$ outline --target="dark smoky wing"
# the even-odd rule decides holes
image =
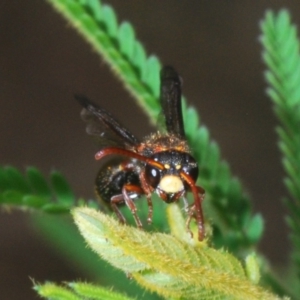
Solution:
[[[110,146],[120,146],[124,148],[124,143],[118,138],[104,127],[103,124],[100,124],[98,119],[90,112],[86,109],[84,107],[81,111],[80,115],[82,120],[86,122],[86,130],[87,134],[91,136],[94,141],[96,145],[102,148]]]
[[[92,136],[96,142],[100,146],[130,146],[134,146],[139,144],[139,140],[110,115],[109,113],[95,104],[84,96],[80,96],[76,95],[75,97],[84,108],[82,109],[81,114],[81,118],[87,123],[86,128],[87,133]]]
[[[162,109],[163,114],[165,118],[166,128],[168,133],[174,134],[185,139],[185,135],[183,122],[181,102],[181,80],[178,74],[172,66],[166,66],[162,68],[160,75],[161,84],[160,91],[160,98]]]

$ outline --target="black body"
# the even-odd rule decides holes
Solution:
[[[97,175],[95,183],[95,187],[96,193],[104,203],[110,206],[111,201],[112,197],[117,195],[121,195],[123,186],[127,184],[132,184],[140,186],[140,182],[138,173],[134,170],[124,170],[122,167],[121,162],[114,161],[113,163],[109,162],[100,169]],[[140,195],[136,194],[132,194],[129,196],[133,199],[137,198]],[[124,201],[120,201],[118,205],[123,205]]]
[[[118,161],[114,160],[106,164],[99,170],[95,183],[95,190],[100,199],[106,204],[110,204],[112,196],[122,195],[122,189],[124,185],[129,184],[140,186],[141,184],[139,177],[141,171],[141,167],[145,167],[145,174],[152,188],[156,188],[158,183],[159,178],[169,173],[178,173],[175,168],[161,171],[160,169],[155,172],[156,176],[152,176],[154,168],[135,160],[136,165],[132,164],[130,159],[126,158]],[[112,146],[129,149],[137,147],[141,143],[135,136],[122,125],[108,112],[91,101],[87,97],[80,95],[74,96],[84,108],[82,114],[82,118],[88,123],[87,128],[87,133],[98,138],[98,144],[105,147]],[[185,140],[185,136],[181,106],[181,80],[174,68],[166,65],[161,71],[160,76],[161,81],[160,96],[160,101],[165,122],[167,133],[175,136],[181,139]],[[198,175],[198,168],[196,163],[190,154],[176,151],[164,151],[154,154],[150,144],[150,147],[144,149],[143,154],[161,162],[165,164],[179,163],[185,166],[186,172],[193,167],[192,176],[195,181]],[[168,195],[166,202],[171,203],[178,199],[173,200],[172,195]],[[135,192],[129,196],[134,199],[139,197]],[[118,205],[124,204],[124,201],[120,201]],[[152,139],[152,143],[161,143],[153,140]],[[127,163],[131,164],[128,169]]]
[[[181,79],[172,67],[167,66],[162,69],[160,75],[161,85],[160,94],[160,101],[167,131],[167,134],[155,133],[144,138],[141,142],[106,111],[83,96],[76,96],[76,98],[84,108],[82,114],[83,119],[88,123],[87,132],[97,138],[100,149],[94,157],[99,160],[108,155],[117,155],[120,159],[111,161],[102,166],[96,178],[96,192],[100,199],[114,210],[120,221],[124,223],[125,219],[117,206],[125,203],[131,211],[138,227],[142,227],[134,201],[142,195],[146,196],[149,208],[148,217],[148,222],[152,222],[152,201],[151,196],[153,192],[157,193],[161,199],[167,203],[171,203],[183,198],[188,215],[187,224],[188,232],[192,216],[197,220],[200,241],[204,238],[204,225],[201,205],[204,195],[204,190],[200,187],[195,185],[198,175],[198,166],[195,160],[191,155],[185,136],[181,105]],[[188,190],[194,194],[194,203],[188,207],[185,195]]]

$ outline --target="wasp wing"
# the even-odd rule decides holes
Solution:
[[[165,118],[166,128],[168,133],[174,134],[179,137],[185,138],[185,135],[183,122],[181,102],[181,80],[179,76],[172,66],[166,66],[161,69],[160,75],[161,84],[160,89],[160,100],[163,114]]]
[[[94,136],[98,145],[103,146],[114,146],[133,147],[139,144],[139,140],[130,132],[117,121],[116,121],[112,115],[105,110],[94,103],[84,96],[76,95],[75,97],[78,102],[84,107],[81,112],[81,116],[84,121],[87,122],[86,130],[88,134]]]

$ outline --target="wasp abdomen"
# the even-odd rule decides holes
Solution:
[[[102,167],[98,173],[95,184],[96,192],[103,202],[110,205],[112,197],[119,195],[122,195],[122,188],[126,185],[130,184],[131,185],[135,185],[140,186],[140,181],[139,176],[134,170],[130,169],[125,169],[120,166],[120,164],[115,165],[109,165]],[[135,198],[139,195],[134,194],[132,198]],[[117,204],[123,204],[124,202],[123,200]]]

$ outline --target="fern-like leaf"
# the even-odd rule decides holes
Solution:
[[[58,286],[52,283],[47,283],[43,285],[35,285],[34,288],[38,294],[42,297],[53,300],[82,300],[81,296],[76,295],[70,290],[64,287]]]
[[[289,13],[285,10],[281,10],[278,14],[268,11],[261,25],[262,34],[261,41],[264,47],[263,54],[263,59],[269,69],[264,73],[269,86],[267,92],[274,104],[274,110],[280,122],[277,132],[279,137],[279,147],[283,155],[283,164],[286,174],[284,181],[290,195],[289,199],[284,202],[290,214],[287,218],[287,222],[291,230],[291,238],[293,245],[293,262],[297,267],[298,273],[300,277],[300,151],[300,67],[300,62],[299,41],[297,37],[297,31],[295,26],[291,24]],[[298,295],[300,290],[298,286]]]
[[[68,213],[75,203],[75,197],[66,180],[62,175],[62,174],[56,171],[52,172],[50,176],[50,181],[49,183],[36,168],[28,167],[25,175],[21,174],[18,170],[9,166],[7,167],[0,167],[0,204],[12,207],[26,209],[32,208],[35,209],[50,213]]]
[[[158,99],[159,95],[159,72],[162,65],[154,55],[148,57],[141,43],[135,37],[134,29],[129,22],[124,22],[119,26],[116,15],[113,9],[97,0],[83,0],[79,1],[69,0],[48,0],[83,36],[104,59],[131,94],[136,98],[139,104],[145,111],[152,122],[156,123],[158,114],[161,110]],[[195,157],[199,161],[200,171],[200,185],[204,187],[207,193],[205,208],[209,219],[213,219],[214,233],[214,242],[217,247],[223,246],[240,255],[246,253],[246,249],[251,249],[258,241],[262,235],[263,223],[260,215],[252,216],[250,202],[239,181],[232,176],[228,164],[221,160],[219,147],[216,143],[211,142],[208,130],[204,126],[199,127],[199,120],[195,109],[187,106],[185,100],[183,106],[183,113],[187,136]]]
[[[69,286],[78,294],[85,299],[100,300],[104,299],[111,300],[134,300],[134,299],[119,293],[117,293],[110,289],[110,290],[106,289],[102,287],[86,283],[74,282],[76,283],[70,283]]]
[[[81,299],[90,300],[134,300],[134,298],[130,298],[122,294],[94,285],[86,283],[75,282],[73,283],[69,283],[68,286],[60,286],[52,283],[38,284],[35,285],[34,288],[39,295],[47,299],[56,300],[83,300]]]
[[[75,222],[90,247],[111,264],[129,274],[145,287],[166,297],[178,299],[280,299],[254,284],[248,279],[245,271],[239,261],[226,251],[209,248],[205,242],[199,242],[195,245],[191,245],[178,239],[173,236],[159,233],[151,234],[130,226],[121,226],[116,220],[90,208],[76,208],[73,212]]]

